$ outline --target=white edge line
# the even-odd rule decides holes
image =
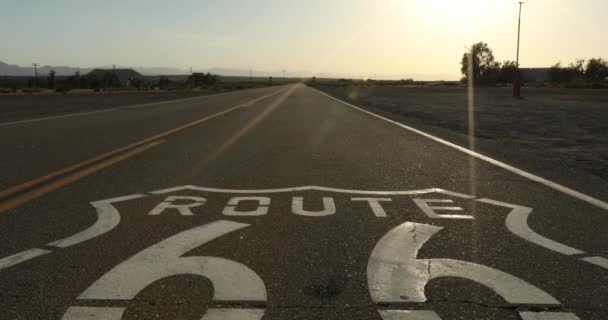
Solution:
[[[309,190],[324,191],[340,193],[359,194],[392,195],[408,195],[423,194],[437,192],[437,188],[403,191],[376,191],[354,190],[334,188],[315,186],[306,186],[271,189],[254,189],[248,190],[230,189],[210,188],[191,185],[186,185],[184,186],[180,186],[164,189],[148,192],[151,194],[162,194],[181,191],[184,190],[191,190],[207,192],[228,193],[251,194],[277,193],[286,192],[306,191]]]
[[[72,113],[60,115],[52,116],[30,119],[14,121],[10,122],[0,123],[0,126],[7,126],[19,124],[35,122],[54,119],[62,118],[66,118],[75,116],[86,115],[105,112],[115,111],[123,109],[130,109],[154,106],[156,105],[167,104],[205,98],[214,97],[225,95],[230,93],[239,92],[239,90],[223,92],[220,93],[203,95],[199,96],[177,99],[139,104],[113,107],[109,108],[99,107],[102,109],[88,112]]]
[[[439,138],[427,133],[414,128],[378,115],[341,100],[331,96],[315,88],[309,87],[327,97],[372,116],[378,118],[415,133],[435,141],[482,160],[518,175],[542,184],[553,189],[595,206],[608,211],[608,203],[559,184],[541,177],[517,168],[502,162],[476,152]]]

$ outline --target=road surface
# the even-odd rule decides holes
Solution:
[[[2,151],[0,189],[0,307],[2,319],[396,319],[558,319],[608,319],[608,214],[605,199],[593,198],[484,157],[362,111],[301,84],[250,90],[157,104],[115,108],[108,111],[0,124]]]

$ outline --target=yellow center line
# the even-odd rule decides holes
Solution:
[[[152,143],[137,147],[129,151],[114,157],[102,161],[84,169],[68,175],[37,188],[0,203],[0,213],[18,206],[55,190],[105,168],[149,149],[161,143],[161,141],[157,141]]]
[[[47,174],[8,188],[0,191],[0,198],[8,197],[29,188],[43,183],[57,177],[77,170],[83,167],[105,159],[110,158],[98,164],[44,186],[28,192],[15,198],[0,202],[0,213],[23,203],[31,200],[92,173],[131,156],[133,151],[140,150],[134,154],[144,151],[149,145],[141,151],[138,147],[173,134],[201,123],[231,112],[237,109],[249,106],[261,100],[279,93],[285,90],[279,90],[279,91],[256,98],[228,109],[196,120],[154,135],[135,142],[95,156],[85,160],[51,172]],[[69,182],[59,185],[55,183],[74,176],[79,177],[74,180],[68,180]],[[128,150],[132,150],[119,157],[109,158]],[[90,168],[99,168],[89,173]],[[80,175],[82,172],[89,172],[88,174]],[[57,186],[49,190],[49,186]],[[97,166],[108,163],[109,165]]]

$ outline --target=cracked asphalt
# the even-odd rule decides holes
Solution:
[[[581,259],[608,258],[608,211],[350,107],[302,84],[226,93],[150,106],[0,126],[0,138],[3,148],[0,188],[0,319],[445,319],[608,319],[608,267]],[[508,229],[506,221],[515,208],[530,209],[525,229]],[[568,255],[552,249],[546,240],[532,242],[534,234],[579,251]],[[419,260],[428,261],[426,270],[405,281]],[[73,239],[68,246],[57,245],[58,239]],[[44,252],[23,260],[23,252]],[[406,295],[408,291],[424,295],[424,299]],[[538,303],[549,296],[558,303]],[[489,199],[513,206],[497,205],[482,199]],[[413,226],[404,234],[399,226]]]

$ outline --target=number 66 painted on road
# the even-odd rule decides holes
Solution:
[[[256,273],[244,265],[234,261],[216,257],[182,257],[185,253],[221,236],[248,226],[248,224],[221,220],[182,232],[138,253],[119,265],[103,276],[81,294],[79,300],[131,300],[148,285],[169,276],[190,274],[206,277],[213,284],[215,301],[250,302],[266,303],[267,298],[266,289],[262,280]],[[409,222],[405,222],[391,230],[379,240],[370,257],[367,270],[369,288],[372,299],[377,303],[426,302],[424,289],[429,280],[440,277],[456,277],[468,279],[489,287],[508,302],[518,304],[560,305],[559,301],[543,291],[514,276],[492,268],[469,262],[449,259],[417,259],[417,253],[424,243],[443,228],[434,226]],[[68,308],[62,320],[121,320],[125,307],[74,307]],[[237,319],[248,320],[260,320],[264,314],[264,309],[228,309],[210,308],[201,320]],[[433,310],[405,310],[386,309],[378,311],[384,320],[441,320]],[[545,312],[521,311],[520,316],[525,320],[578,320],[578,316],[567,312]]]
[[[237,262],[221,258],[204,256],[182,257],[185,253],[221,236],[248,226],[248,224],[220,220],[182,232],[138,253],[114,268],[99,279],[83,292],[77,299],[84,300],[131,300],[146,287],[154,282],[167,277],[177,275],[196,275],[205,277],[212,283],[214,291],[213,301],[252,302],[265,303],[267,299],[266,288],[261,278],[253,271],[246,266]],[[68,309],[62,319],[67,320],[120,320],[125,310],[125,307],[83,307],[73,306]],[[203,316],[202,320],[229,319],[260,320],[264,313],[264,309],[228,309],[212,308]]]

